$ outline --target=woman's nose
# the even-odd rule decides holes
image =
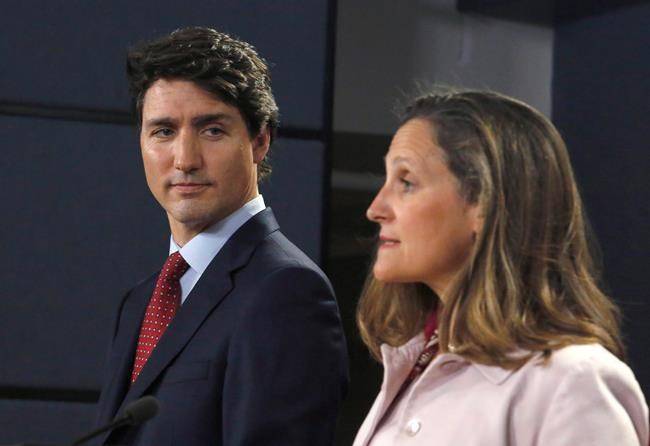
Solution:
[[[382,187],[377,194],[368,208],[366,212],[366,217],[371,221],[378,223],[387,219],[389,214],[389,211],[385,189],[385,187]]]

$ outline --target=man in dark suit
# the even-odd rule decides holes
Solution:
[[[130,402],[144,395],[154,395],[161,403],[160,415],[139,427],[119,428],[99,439],[101,444],[160,445],[331,445],[338,411],[347,386],[347,358],[344,338],[331,285],[321,270],[281,233],[270,208],[266,208],[257,186],[259,179],[269,173],[266,156],[278,122],[278,110],[273,97],[266,64],[250,45],[208,28],[186,28],[130,51],[126,67],[141,127],[140,140],[147,183],[168,216],[171,231],[170,254],[162,270],[134,287],[122,300],[114,329],[112,346],[99,405],[99,424],[107,423]]]

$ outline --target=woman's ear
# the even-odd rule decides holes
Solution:
[[[477,235],[482,231],[484,223],[484,214],[479,203],[468,205],[468,209],[467,209],[470,227],[473,232],[473,239],[476,240]]]

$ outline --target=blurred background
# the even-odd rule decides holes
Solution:
[[[493,89],[526,101],[551,118],[566,139],[591,221],[602,246],[606,287],[622,307],[630,363],[647,396],[650,392],[648,306],[650,238],[648,234],[650,146],[650,2],[626,0],[302,0],[194,1],[183,4],[170,0],[129,2],[125,0],[26,0],[2,2],[0,52],[0,202],[3,208],[0,239],[0,444],[22,441],[64,443],[92,426],[113,314],[123,293],[157,269],[167,254],[169,232],[164,214],[148,193],[140,160],[137,131],[130,113],[124,70],[126,49],[133,44],[190,25],[211,26],[251,42],[271,64],[274,88],[283,123],[272,153],[274,173],[262,188],[285,233],[326,270],[337,292],[351,354],[351,389],[339,422],[337,445],[349,445],[379,389],[382,371],[359,341],[354,321],[356,301],[370,262],[371,239],[376,229],[365,220],[365,210],[382,181],[384,156],[397,123],[392,110],[422,85],[436,84]]]

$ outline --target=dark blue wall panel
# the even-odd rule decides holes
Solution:
[[[261,191],[268,206],[272,207],[282,230],[290,239],[314,260],[318,263],[321,258],[321,235],[323,228],[322,223],[324,219],[322,201],[323,191],[323,177],[328,174],[325,168],[325,146],[322,142],[293,139],[279,139],[274,143],[271,161],[273,168],[273,173],[261,186]]]
[[[6,173],[0,176],[0,200],[7,211],[0,226],[0,242],[5,253],[0,260],[0,281],[3,285],[0,302],[0,379],[0,385],[97,388],[101,359],[105,349],[110,311],[124,291],[146,274],[153,271],[166,253],[168,230],[164,215],[150,196],[143,176],[135,128],[115,125],[78,123],[27,118],[0,117],[0,137]]]
[[[70,106],[97,109],[105,108],[127,110],[129,106],[124,72],[126,48],[137,41],[167,33],[177,28],[192,25],[211,26],[238,36],[256,46],[261,54],[272,64],[273,83],[284,126],[323,130],[326,89],[326,42],[327,0],[271,0],[239,1],[197,0],[190,3],[167,0],[128,1],[124,0],[99,1],[77,0],[27,0],[3,6],[0,16],[0,58],[3,62],[0,72],[0,101],[12,101]]]
[[[20,442],[34,442],[59,445],[70,444],[72,439],[77,438],[91,429],[95,415],[95,404],[63,403],[56,403],[40,401],[0,400],[0,444],[12,444]]]
[[[647,352],[650,341],[648,291],[650,287],[650,239],[648,228],[650,217],[650,183],[648,175],[650,168],[650,5],[646,4],[560,26],[556,29],[553,96],[554,119],[567,141],[590,217],[603,249],[606,282],[625,312],[624,327],[632,366],[646,393],[650,395],[650,361]]]

